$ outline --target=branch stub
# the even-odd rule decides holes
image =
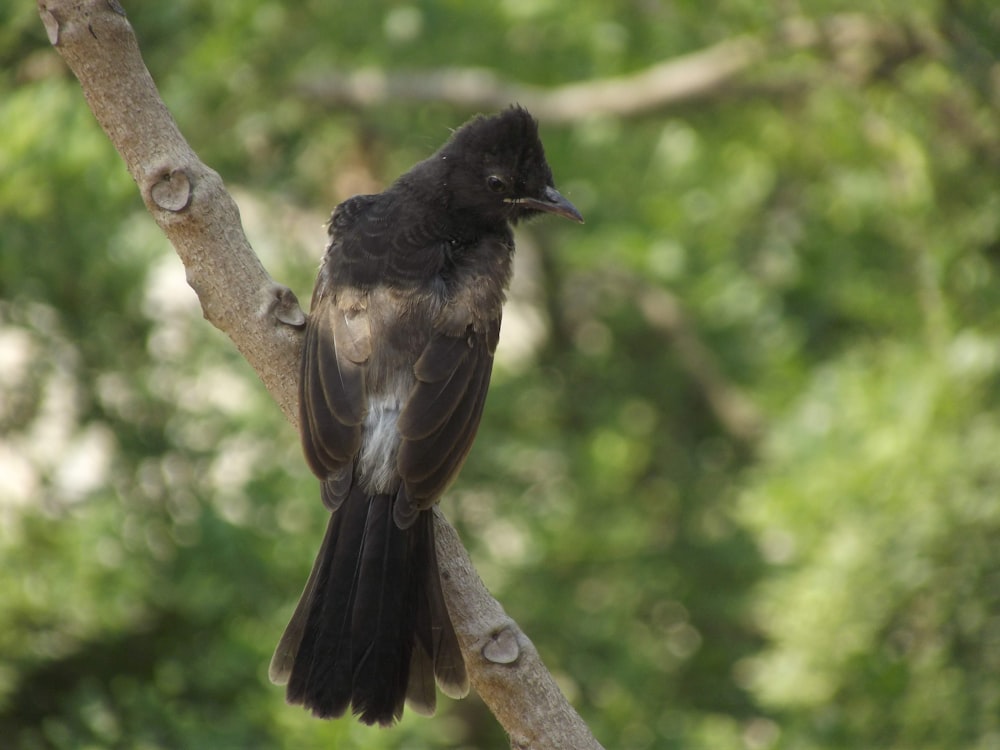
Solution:
[[[60,24],[59,20],[53,12],[47,7],[43,6],[40,15],[50,43],[53,47],[58,46],[60,39]]]
[[[279,322],[292,327],[299,328],[305,325],[306,317],[294,292],[289,287],[272,281],[270,292],[272,297],[269,305],[274,316]]]
[[[498,664],[510,664],[516,661],[520,654],[520,650],[515,633],[508,627],[493,634],[491,638],[482,649],[482,654],[488,661]]]
[[[192,191],[191,186],[191,181],[185,169],[181,168],[176,168],[166,172],[162,173],[157,181],[152,187],[150,193],[153,201],[159,208],[176,213],[182,211],[190,204]]]

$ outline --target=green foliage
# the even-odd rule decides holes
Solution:
[[[180,2],[128,6],[149,67],[188,140],[235,191],[251,240],[271,273],[308,299],[329,208],[352,193],[375,189],[433,150],[469,113],[441,101],[332,111],[301,93],[304,77],[368,67],[386,74],[475,65],[538,87],[622,75],[735,38],[756,38],[766,53],[743,80],[696,102],[630,120],[597,115],[541,130],[559,185],[588,217],[584,227],[538,222],[520,232],[518,270],[483,428],[462,477],[444,503],[489,586],[533,640],[569,697],[607,748],[996,748],[1000,738],[1000,472],[998,249],[1000,245],[1000,124],[995,60],[1000,24],[991,3],[816,2],[792,18],[787,3],[535,2]],[[266,681],[267,660],[305,578],[326,519],[294,434],[226,338],[205,324],[178,262],[143,209],[133,185],[28,6],[0,9],[0,584],[0,736],[10,748],[504,747],[503,734],[478,700],[443,701],[434,720],[409,715],[391,732],[309,718]],[[823,43],[791,49],[782,40],[814,21],[829,34]]]
[[[940,358],[929,359],[922,347],[885,346],[875,351],[862,347],[820,370],[787,419],[774,432],[767,451],[769,458],[741,500],[742,514],[758,532],[764,554],[776,566],[754,607],[756,620],[769,637],[769,646],[745,665],[743,676],[765,704],[799,713],[795,722],[817,737],[818,747],[842,747],[862,736],[880,747],[991,747],[1000,726],[1000,695],[992,686],[1000,661],[1000,591],[998,587],[1000,510],[995,500],[1000,484],[995,456],[1000,445],[996,407],[986,410],[997,362],[994,344],[968,332],[957,337]],[[801,710],[824,706],[810,715]]]

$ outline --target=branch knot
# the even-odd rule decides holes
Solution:
[[[511,627],[507,626],[491,635],[490,639],[483,647],[481,653],[486,660],[498,664],[512,664],[520,657],[520,649],[516,634]]]
[[[150,195],[154,204],[164,210],[176,213],[182,211],[187,208],[191,201],[192,191],[192,181],[186,169],[182,168],[175,168],[166,172],[162,172],[157,180],[150,189]]]

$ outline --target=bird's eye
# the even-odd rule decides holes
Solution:
[[[499,193],[506,190],[506,184],[503,179],[495,175],[492,175],[487,178],[487,186],[492,192]]]

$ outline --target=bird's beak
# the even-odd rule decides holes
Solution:
[[[557,215],[580,223],[584,223],[583,217],[573,204],[553,187],[549,186],[544,189],[543,198],[532,198],[528,197],[517,199],[518,203],[529,208]]]

